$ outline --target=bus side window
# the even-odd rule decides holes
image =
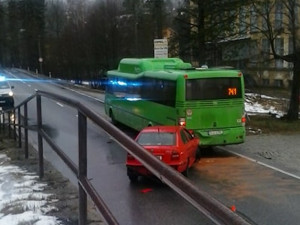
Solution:
[[[160,79],[151,78],[147,78],[142,80],[142,85],[143,83],[141,92],[142,98],[151,101],[161,104],[174,107],[175,106],[176,90],[176,83],[175,81],[171,81]]]
[[[175,106],[176,98],[176,82],[174,81],[166,81],[165,84],[165,88],[164,95],[165,99],[164,100],[164,104],[169,106],[173,107]]]

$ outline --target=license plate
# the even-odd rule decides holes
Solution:
[[[208,135],[212,136],[216,135],[220,135],[223,134],[223,131],[219,130],[214,130],[212,131],[208,131]]]

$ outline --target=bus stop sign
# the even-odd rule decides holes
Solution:
[[[167,39],[154,39],[154,58],[168,58],[168,43]]]

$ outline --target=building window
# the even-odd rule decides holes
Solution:
[[[274,86],[276,87],[280,87],[278,88],[283,87],[283,80],[281,79],[275,79],[274,82]]]
[[[290,37],[289,36],[288,54],[290,55],[294,53],[293,39]],[[293,68],[293,63],[289,62],[288,65],[289,68]]]
[[[232,35],[236,34],[237,31],[236,22],[231,22],[230,25],[230,29],[229,34]],[[230,10],[228,14],[229,20],[235,21],[233,19],[234,17],[235,19],[237,15],[237,11],[235,10],[231,10],[231,12]]]
[[[256,9],[254,6],[251,6],[250,11],[250,22],[251,26],[250,28],[250,32],[257,32],[258,30],[258,17]]]
[[[275,40],[275,48],[276,54],[277,54],[281,56],[282,56],[284,51],[282,50],[284,50],[283,47],[283,40],[282,38],[278,38],[276,39]],[[276,59],[275,63],[275,67],[278,68],[283,68],[283,60],[281,59]]]
[[[262,30],[266,31],[267,29],[268,31],[268,26],[270,14],[270,3],[268,2],[263,2],[262,9]]]
[[[264,65],[268,65],[269,61],[268,63],[269,60],[270,54],[270,43],[268,39],[262,39],[262,56],[264,60]]]
[[[242,7],[239,12],[239,30],[240,34],[246,34],[246,11],[244,7]]]
[[[262,80],[263,86],[269,86],[269,82],[270,84],[269,79],[263,78]]]
[[[288,28],[291,29],[297,28],[299,24],[299,14],[298,16],[299,11],[299,7],[297,3],[293,1],[290,1],[290,3],[288,5],[289,8],[294,10],[292,11],[290,11],[289,16],[289,23]]]
[[[249,55],[250,61],[249,63],[253,66],[259,62],[259,60],[261,60],[259,56],[260,56],[260,52],[259,52],[257,40],[252,40],[249,44]],[[251,68],[251,65],[250,66]]]
[[[282,3],[278,1],[277,3],[276,1],[275,10],[275,30],[279,30],[282,29],[282,21],[283,17],[282,8]]]

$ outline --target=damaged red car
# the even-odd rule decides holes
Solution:
[[[179,172],[187,176],[189,169],[193,164],[199,157],[199,140],[196,136],[195,138],[192,133],[183,127],[179,126],[151,126],[143,129],[136,137],[135,141],[142,146],[146,150],[150,152],[159,159],[165,163],[172,167]],[[132,155],[128,154],[126,164],[128,178],[133,182],[137,181],[139,176],[147,176],[152,175],[150,171],[146,168],[136,159]]]

